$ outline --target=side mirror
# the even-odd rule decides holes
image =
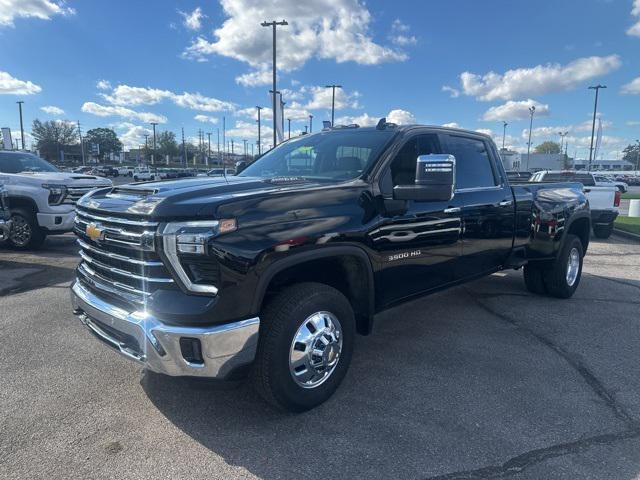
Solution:
[[[452,198],[454,193],[455,173],[455,165],[456,161],[454,155],[442,154],[436,154],[432,155],[422,155],[417,158],[416,169],[416,177],[414,185],[398,185],[394,187],[393,192],[394,199],[401,200],[430,201],[448,201]]]

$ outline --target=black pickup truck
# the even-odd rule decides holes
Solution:
[[[590,214],[581,185],[573,183],[509,185],[495,146],[489,137],[475,132],[427,126],[397,126],[382,120],[374,127],[336,127],[289,140],[264,155],[238,175],[140,183],[97,190],[79,200],[75,225],[82,260],[71,293],[74,312],[98,339],[153,371],[170,375],[232,379],[247,373],[263,397],[275,405],[295,412],[312,408],[330,397],[344,377],[352,356],[355,334],[370,334],[376,313],[412,299],[502,270],[524,267],[525,285],[532,292],[568,299],[580,282],[582,260],[589,244]]]

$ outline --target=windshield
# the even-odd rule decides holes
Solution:
[[[343,131],[329,131],[311,135],[302,136],[284,143],[267,153],[240,173],[240,177],[260,177],[264,178],[285,177],[295,177],[319,181],[343,181],[359,177],[378,157],[396,132],[387,130],[363,130],[351,129]]]
[[[4,153],[0,152],[0,172],[14,174],[26,172],[58,172],[58,169],[44,160],[32,154],[22,153]]]

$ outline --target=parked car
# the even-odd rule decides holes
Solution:
[[[126,195],[116,201],[103,189],[86,196],[77,206],[79,220],[76,229],[83,255],[72,290],[73,311],[103,343],[154,371],[170,375],[233,379],[247,372],[261,395],[275,406],[292,411],[305,411],[327,400],[343,381],[353,353],[355,333],[370,334],[375,314],[403,302],[504,269],[524,268],[525,283],[530,292],[562,298],[571,297],[580,283],[583,257],[588,248],[591,223],[589,205],[580,183],[533,183],[510,186],[492,138],[476,132],[438,127],[398,126],[381,121],[377,127],[328,129],[285,142],[224,183],[204,178],[128,185]],[[287,161],[299,154],[307,156],[306,170]]]
[[[627,183],[620,181],[615,180],[614,178],[609,176],[603,175],[594,174],[594,179],[596,183],[596,186],[602,186],[615,185],[619,189],[621,193],[626,193],[628,189]]]
[[[556,182],[560,181],[571,182],[580,182],[584,187],[584,191],[586,196],[589,201],[594,235],[599,238],[605,239],[609,237],[613,231],[614,226],[614,222],[619,213],[621,194],[618,188],[612,184],[607,184],[598,186],[594,174],[589,172],[569,171],[541,171],[534,174],[531,178],[530,182]]]
[[[134,167],[130,166],[118,166],[117,171],[119,176],[126,176],[133,177]]]
[[[119,175],[117,169],[111,166],[104,165],[95,168],[94,170],[94,174],[106,177],[116,177]]]
[[[0,183],[0,242],[3,242],[9,239],[10,235],[12,222],[11,221],[11,214],[8,203],[8,193],[6,189],[2,183]]]
[[[75,201],[93,189],[112,186],[112,182],[104,178],[78,173],[67,173],[58,171],[54,166],[33,154],[24,152],[0,151],[0,183],[4,184],[7,191],[12,223],[12,229],[8,241],[15,249],[29,249],[41,246],[47,235],[67,233],[72,230],[75,217]]]
[[[160,178],[159,174],[154,170],[150,169],[147,167],[136,167],[133,172],[133,177],[134,181],[140,181],[159,180]]]

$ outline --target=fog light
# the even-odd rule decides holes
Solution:
[[[186,337],[181,337],[179,342],[182,355],[186,362],[190,364],[200,365],[204,365],[204,360],[202,355],[201,344],[199,339]]]

